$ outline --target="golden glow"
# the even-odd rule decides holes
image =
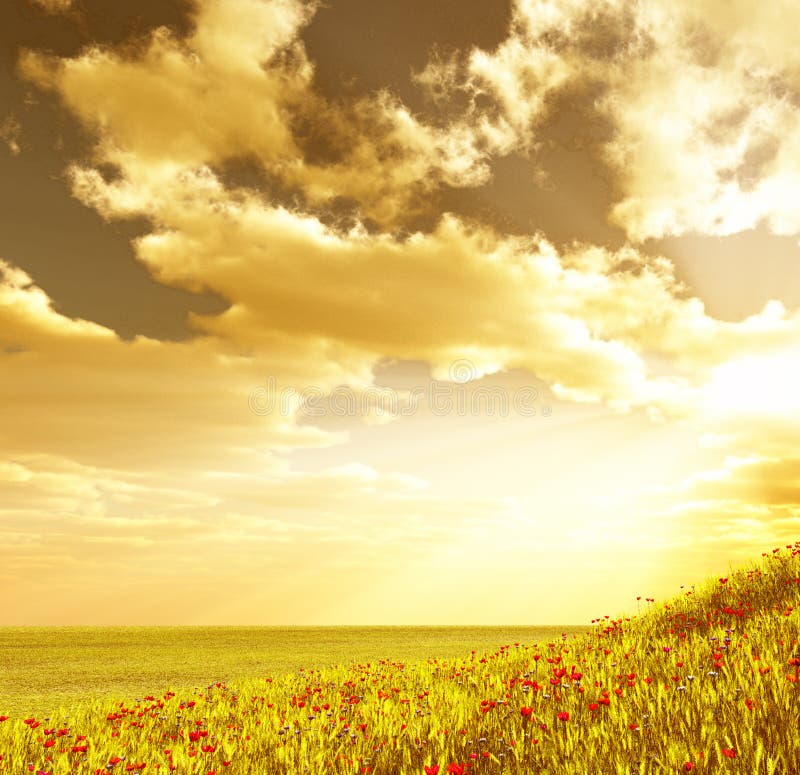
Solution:
[[[720,413],[763,414],[779,417],[800,411],[800,364],[796,350],[770,355],[753,355],[725,362],[713,370],[713,375],[704,389],[706,411],[710,414]]]
[[[772,544],[795,539],[799,524],[800,311],[784,300],[745,299],[727,321],[713,316],[670,258],[653,250],[650,238],[720,239],[759,226],[752,234],[800,236],[800,108],[784,96],[795,92],[799,61],[790,30],[799,10],[789,3],[776,14],[743,0],[726,17],[717,1],[667,3],[513,2],[506,30],[494,44],[429,40],[421,57],[414,47],[426,28],[391,29],[392,50],[370,44],[376,4],[364,4],[352,48],[333,38],[336,8],[289,0],[199,0],[189,5],[143,2],[143,29],[123,30],[84,3],[32,0],[11,43],[15,104],[0,120],[5,185],[32,192],[0,259],[0,585],[4,601],[0,623],[428,623],[575,622],[629,606],[637,594],[662,594]],[[182,339],[155,325],[142,334],[157,290],[175,301],[211,296],[217,306],[188,306]],[[59,205],[73,226],[124,243],[124,252],[108,256],[102,238],[61,256],[69,228],[44,228]],[[133,263],[146,280],[124,313],[102,296]],[[501,412],[463,410],[460,399],[527,400]],[[737,265],[761,260],[756,249],[714,277],[716,294],[731,288]],[[363,412],[333,412],[340,390],[365,403]],[[376,410],[377,386],[397,394],[395,415]],[[454,400],[444,411],[430,398],[437,391]],[[47,136],[57,114],[59,138]]]

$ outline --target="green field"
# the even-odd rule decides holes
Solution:
[[[559,639],[562,633],[584,633],[589,627],[566,627],[120,627],[0,628],[0,714],[25,715],[48,715],[60,706],[93,697],[117,697],[129,700],[148,693],[162,693],[168,689],[202,687],[211,682],[284,675],[305,667],[324,667],[385,658],[399,662],[464,656],[472,650],[493,650],[505,643]]]

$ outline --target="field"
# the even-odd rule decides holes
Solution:
[[[13,627],[0,628],[0,714],[46,717],[61,707],[93,697],[128,699],[152,692],[157,693],[252,677],[279,677],[306,667],[327,667],[359,661],[373,661],[388,657],[410,661],[459,657],[473,649],[492,649],[509,640],[533,641],[560,637],[561,633],[586,632],[589,627],[556,627],[124,627],[73,627],[69,628]]]
[[[510,641],[486,651],[474,642],[458,656],[400,662],[385,658],[364,658],[356,664],[328,667],[337,655],[319,652],[303,669],[224,682],[210,679],[199,689],[174,689],[115,701],[99,699],[77,702],[53,718],[11,716],[0,724],[0,773],[176,772],[185,775],[304,773],[348,773],[446,775],[489,773],[551,773],[557,775],[676,773],[680,772],[794,775],[800,771],[800,619],[800,542],[765,555],[759,562],[693,588],[679,597],[665,602],[645,601],[642,615],[599,620],[591,633],[536,642]]]

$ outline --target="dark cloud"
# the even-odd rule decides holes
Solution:
[[[411,0],[401,3],[382,3],[371,0],[337,0],[321,7],[302,36],[311,59],[316,63],[315,83],[323,95],[334,97],[344,95],[364,95],[387,87],[413,109],[420,110],[425,107],[420,90],[412,81],[412,73],[424,69],[434,48],[443,51],[467,50],[473,47],[492,49],[506,37],[511,17],[511,4],[509,0],[487,3],[465,3],[460,0]]]
[[[190,310],[209,313],[222,308],[221,302],[208,295],[199,296],[158,284],[134,258],[130,239],[148,229],[145,222],[109,224],[71,197],[63,171],[70,160],[89,158],[93,142],[66,111],[19,78],[17,68],[20,51],[29,47],[63,56],[77,55],[86,45],[113,44],[140,39],[156,26],[167,25],[179,29],[188,28],[187,2],[140,2],[132,14],[130,5],[106,0],[83,0],[67,16],[50,14],[21,0],[11,0],[0,7],[0,119],[11,114],[18,125],[19,154],[15,155],[0,147],[0,210],[3,214],[3,227],[0,231],[0,255],[27,271],[55,302],[58,309],[67,316],[87,318],[112,328],[125,338],[141,334],[176,340],[192,335],[185,318]]]
[[[586,82],[561,89],[548,100],[548,115],[536,131],[536,147],[527,153],[518,152],[492,161],[492,179],[485,185],[477,188],[447,189],[442,196],[442,207],[470,217],[487,220],[499,228],[514,233],[541,232],[556,245],[563,246],[577,241],[597,244],[616,249],[625,244],[626,236],[622,229],[609,224],[607,217],[615,200],[613,175],[602,156],[602,147],[613,134],[613,127],[607,118],[595,108],[602,89],[598,84]]]
[[[778,460],[770,459],[747,463],[730,468],[727,476],[720,478],[697,479],[690,492],[702,497],[723,500],[737,500],[745,504],[753,503],[771,506],[800,506],[800,460],[796,457],[788,457]]]

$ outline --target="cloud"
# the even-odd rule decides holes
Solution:
[[[222,315],[191,317],[198,331],[245,346],[264,347],[266,338],[278,334],[337,342],[370,358],[422,359],[445,371],[456,358],[470,357],[483,373],[506,368],[525,368],[570,394],[590,400],[611,399],[634,404],[647,402],[671,387],[648,378],[646,365],[635,349],[614,338],[624,329],[629,332],[643,321],[634,303],[659,289],[665,306],[670,302],[673,279],[665,272],[610,272],[611,268],[636,254],[615,255],[578,248],[573,256],[560,257],[544,239],[504,237],[489,229],[445,215],[431,234],[415,233],[406,239],[370,234],[359,228],[343,233],[323,225],[317,218],[273,206],[251,192],[227,189],[209,168],[168,175],[131,163],[129,176],[117,183],[107,183],[93,170],[77,169],[73,172],[76,195],[108,216],[145,215],[162,227],[137,241],[137,255],[158,281],[192,290],[210,290],[231,304]],[[613,335],[603,336],[603,322]]]
[[[657,497],[650,499],[650,508],[661,502],[663,507],[652,510],[648,520],[665,526],[687,572],[699,562],[705,565],[716,563],[722,573],[726,566],[718,564],[720,558],[725,558],[725,563],[751,560],[754,547],[766,549],[793,543],[800,525],[800,468],[797,457],[768,458],[754,452],[745,458],[729,454],[719,467],[698,472],[674,489],[664,494],[664,499]]]
[[[800,221],[791,203],[796,200],[800,178],[800,61],[787,31],[799,12],[789,1],[776,4],[767,10],[752,0],[636,4],[609,0],[600,3],[576,0],[556,4],[516,0],[509,35],[493,52],[476,49],[461,57],[434,60],[418,79],[443,104],[447,94],[467,94],[474,113],[491,125],[497,139],[493,153],[521,150],[536,159],[539,138],[550,120],[565,120],[549,110],[557,96],[582,94],[582,113],[594,114],[598,124],[610,120],[611,134],[583,132],[581,143],[589,142],[588,153],[604,160],[617,198],[607,216],[635,241],[696,232],[724,236],[765,224],[776,234],[790,235],[800,232]],[[478,100],[489,104],[476,113],[474,106]]]
[[[190,472],[167,478],[161,474],[79,465],[65,460],[43,455],[24,457],[0,467],[0,563],[4,592],[23,588],[47,621],[108,621],[108,592],[136,621],[204,620],[211,606],[222,605],[232,589],[241,588],[237,601],[258,590],[271,590],[284,600],[311,594],[324,606],[334,603],[342,594],[357,593],[371,573],[388,563],[396,565],[447,554],[456,534],[460,540],[513,529],[525,521],[519,510],[502,498],[464,498],[426,493],[424,483],[401,474],[383,474],[362,465],[341,466],[314,473],[283,471],[279,474]],[[136,597],[151,588],[162,588],[164,605],[157,611],[137,613]],[[268,609],[259,613],[247,610],[248,621],[275,621]],[[237,604],[219,615],[224,621],[238,620]],[[337,583],[320,590],[319,580],[344,575]],[[180,588],[180,608],[172,609],[172,589]],[[79,595],[82,610],[70,612],[70,600]]]
[[[248,408],[248,396],[254,385],[272,374],[278,389],[297,384],[317,384],[322,391],[343,383],[359,386],[371,382],[371,364],[355,352],[311,338],[302,340],[286,335],[267,335],[265,353],[249,354],[231,349],[211,335],[180,344],[139,337],[128,343],[118,338],[114,332],[91,322],[70,319],[55,311],[49,298],[24,272],[4,262],[0,269],[0,367],[9,377],[0,384],[3,447],[8,454],[33,454],[43,450],[89,464],[114,464],[177,469],[195,466],[253,465],[253,460],[267,462],[270,450],[330,443],[341,436],[296,424],[293,412],[256,416]],[[327,351],[331,358],[317,357]]]
[[[714,0],[702,3],[652,3],[646,4],[574,2],[560,5],[517,3],[518,13],[538,36],[522,47],[528,60],[540,57],[543,50],[558,55],[566,72],[564,83],[592,81],[603,90],[596,106],[599,115],[608,115],[616,130],[602,152],[615,172],[618,200],[609,216],[635,240],[694,232],[725,235],[756,227],[762,220],[777,234],[796,234],[800,225],[789,203],[794,199],[798,178],[798,109],[793,95],[797,86],[797,58],[785,34],[786,20],[796,14],[796,8],[784,4],[779,12],[762,13],[761,5],[745,0],[721,8]]]
[[[10,154],[14,156],[19,155],[22,149],[21,142],[21,125],[13,113],[9,113],[0,123],[0,139],[6,146]]]
[[[127,186],[115,187],[77,171],[76,192],[108,213],[122,212],[131,199],[148,203],[142,212],[162,223],[162,229],[138,240],[137,255],[159,281],[192,290],[207,289],[227,300],[231,308],[216,316],[193,316],[194,325],[203,332],[255,348],[265,332],[280,331],[298,337],[324,337],[370,357],[429,361],[440,375],[458,358],[470,358],[481,373],[521,367],[552,384],[561,395],[578,400],[606,400],[624,405],[673,404],[687,399],[687,386],[701,384],[718,364],[749,353],[777,351],[799,340],[800,317],[775,302],[740,322],[723,322],[710,317],[699,300],[688,296],[667,260],[648,257],[629,247],[616,251],[577,245],[560,254],[545,239],[502,236],[493,230],[445,214],[431,234],[416,233],[401,241],[390,235],[370,235],[359,229],[343,233],[325,226],[314,217],[270,206],[256,195],[227,191],[208,170],[154,186],[145,183],[134,197]],[[669,359],[675,365],[672,377],[655,375],[646,360],[653,353]]]
[[[413,78],[446,116],[454,103],[466,105],[461,114],[468,117],[471,125],[481,127],[489,150],[494,154],[504,155],[514,150],[532,151],[536,140],[535,128],[549,116],[548,99],[568,82],[571,76],[570,66],[557,51],[542,42],[542,31],[530,12],[520,4],[515,4],[508,37],[492,52],[475,47],[469,52],[456,52],[445,58],[435,52],[426,67]]]
[[[641,523],[629,512],[615,520],[574,523],[584,552],[594,551],[591,536],[652,552],[777,539],[796,527],[797,380],[785,365],[796,362],[800,315],[773,301],[743,321],[716,321],[676,278],[673,264],[629,244],[616,249],[576,243],[556,249],[543,230],[522,237],[437,209],[434,193],[445,187],[479,187],[491,177],[493,159],[515,152],[535,161],[546,131],[573,94],[602,125],[587,152],[606,159],[616,203],[609,214],[633,240],[694,231],[722,235],[766,221],[773,232],[794,233],[796,116],[792,54],[784,65],[766,45],[767,21],[715,31],[709,23],[716,6],[517,1],[508,38],[494,49],[438,54],[415,78],[439,108],[438,118],[414,112],[388,91],[333,101],[314,91],[314,68],[299,38],[315,7],[290,0],[199,1],[186,37],[164,28],[119,48],[95,45],[68,59],[27,51],[19,61],[22,76],[57,95],[95,140],[92,155],[75,160],[66,171],[73,196],[108,220],[132,218],[147,225],[134,243],[135,255],[158,283],[221,297],[228,307],[219,314],[191,315],[195,338],[182,343],[139,337],[127,343],[105,326],[63,315],[35,280],[9,262],[0,262],[0,370],[0,423],[4,572],[18,584],[84,563],[70,581],[90,590],[116,566],[133,588],[144,568],[168,590],[170,579],[191,578],[193,590],[223,605],[225,592],[204,587],[215,576],[225,591],[244,581],[275,611],[285,582],[296,600],[335,603],[333,586],[319,593],[319,573],[353,573],[353,586],[365,585],[392,560],[410,569],[422,543],[449,576],[461,568],[461,551],[488,567],[486,545],[500,552],[533,532],[525,511],[510,500],[441,492],[417,478],[355,463],[305,471],[292,467],[289,453],[343,442],[348,436],[300,421],[296,399],[282,412],[253,412],[253,390],[274,377],[276,390],[313,386],[324,396],[342,384],[362,396],[385,361],[422,361],[446,379],[455,360],[469,359],[476,377],[516,370],[543,379],[563,401],[605,403],[613,409],[647,408],[658,419],[679,417],[717,445],[718,465],[682,483],[667,483]],[[235,174],[243,164],[259,184]],[[737,18],[746,19],[746,4],[735,4]]]
[[[636,128],[654,126],[635,111],[640,96],[658,119],[671,120],[658,84],[675,84],[675,57],[686,55],[684,28],[672,16],[609,2],[590,8],[578,1],[558,6],[518,3],[508,39],[493,52],[472,51],[462,59],[436,60],[417,78],[436,95],[452,84],[467,96],[466,108],[441,126],[425,125],[387,92],[340,104],[325,100],[313,91],[313,68],[297,36],[314,9],[291,1],[249,0],[233,14],[224,4],[208,0],[197,5],[194,31],[185,40],[160,29],[133,54],[95,48],[71,59],[54,60],[29,52],[20,64],[24,75],[54,90],[97,136],[97,163],[71,167],[73,194],[107,218],[146,217],[154,227],[136,243],[137,255],[158,281],[193,291],[212,291],[230,304],[223,314],[191,317],[202,336],[254,355],[293,340],[323,356],[316,363],[323,370],[346,353],[370,369],[383,357],[431,362],[439,375],[457,358],[471,357],[482,373],[523,367],[551,384],[560,396],[581,401],[604,400],[621,407],[650,404],[678,412],[709,369],[726,359],[796,336],[798,319],[773,305],[745,321],[726,325],[709,317],[698,299],[687,298],[666,260],[648,258],[630,248],[613,251],[576,245],[559,255],[543,237],[509,237],[451,215],[437,217],[429,233],[368,232],[359,215],[387,222],[425,187],[448,181],[470,186],[485,178],[487,154],[507,152],[514,144],[535,151],[535,126],[547,117],[548,97],[573,80],[606,79],[602,108],[615,114],[621,143]],[[303,198],[290,206],[226,180],[224,163],[239,157],[252,157],[287,186],[299,186]],[[709,119],[732,108],[731,92],[689,70],[685,79]],[[361,205],[347,225],[327,222],[311,204],[351,196]],[[703,166],[690,159],[683,174],[658,142],[651,156],[707,204],[714,196],[684,178]],[[328,149],[316,160],[308,139],[323,126]],[[648,356],[673,359],[672,375],[654,375]],[[638,150],[634,170],[652,179],[647,162]],[[709,78],[729,78],[727,71],[707,68]],[[646,206],[648,217],[660,217],[658,207]],[[655,174],[673,194],[666,174]]]
[[[800,460],[795,457],[786,457],[774,459],[756,457],[744,458],[729,457],[723,468],[712,472],[706,472],[693,478],[689,491],[690,496],[721,501],[738,501],[747,504],[759,504],[765,506],[793,507],[800,518]]]
[[[704,455],[712,460],[684,479],[665,486],[644,496],[641,507],[644,522],[663,525],[690,570],[696,562],[708,564],[723,556],[735,562],[752,557],[753,547],[771,548],[793,542],[800,527],[800,424],[797,420],[800,372],[791,365],[797,362],[797,334],[793,345],[767,352],[754,351],[744,357],[725,361],[711,370],[712,377],[703,385],[699,407],[692,420]]]
[[[56,90],[67,107],[99,137],[98,155],[104,163],[123,170],[131,157],[154,168],[221,166],[231,161],[246,160],[284,188],[286,197],[296,196],[310,206],[349,201],[357,212],[381,224],[392,224],[424,209],[424,193],[444,184],[472,187],[488,179],[487,155],[498,129],[465,115],[444,128],[419,121],[397,98],[384,91],[368,97],[341,101],[327,100],[313,90],[314,69],[298,36],[313,14],[316,5],[289,0],[246,0],[233,8],[218,0],[205,0],[196,4],[193,32],[184,39],[161,27],[133,54],[96,46],[71,59],[59,59],[28,51],[19,60],[22,74],[42,87]]]
[[[73,0],[30,0],[36,5],[43,9],[48,13],[53,14],[58,14],[65,13],[71,10],[73,6]]]
[[[784,67],[758,47],[740,45],[738,35],[726,37],[710,7],[705,13],[679,5],[654,11],[640,21],[655,46],[651,54],[613,67],[606,76],[609,87],[603,106],[615,122],[618,132],[605,151],[610,162],[618,171],[622,196],[611,215],[635,240],[694,232],[727,235],[755,227],[763,221],[777,234],[795,234],[800,226],[788,203],[797,191],[799,114]],[[761,15],[754,8],[750,18]]]

